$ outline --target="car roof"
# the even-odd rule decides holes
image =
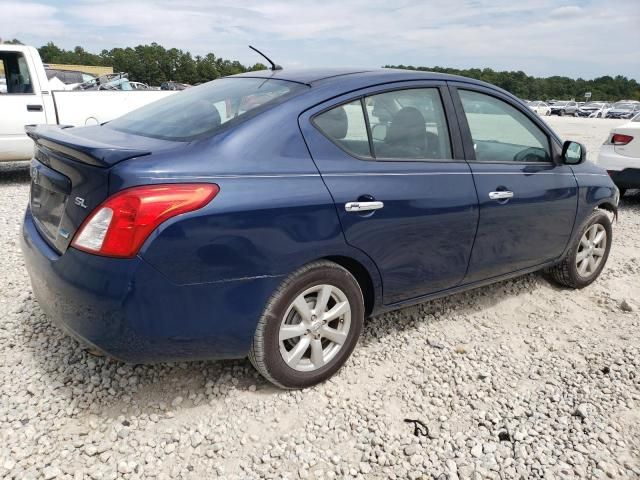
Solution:
[[[362,85],[407,80],[420,80],[461,81],[485,85],[486,83],[465,77],[448,74],[424,71],[384,68],[369,69],[325,68],[310,68],[306,69],[266,70],[248,72],[231,76],[235,77],[260,78],[271,78],[290,81],[305,84],[311,86],[336,82],[348,79],[352,82],[362,81]]]

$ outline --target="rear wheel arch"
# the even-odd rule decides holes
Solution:
[[[360,286],[364,299],[365,313],[365,317],[369,316],[373,311],[375,307],[376,293],[372,277],[367,268],[362,263],[350,257],[337,255],[335,256],[327,256],[320,259],[330,261],[341,266],[350,272],[354,277]]]

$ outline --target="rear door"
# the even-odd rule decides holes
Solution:
[[[537,117],[505,95],[492,89],[451,82],[451,89],[461,127],[465,149],[474,177],[480,205],[480,220],[467,275],[464,282],[469,283],[536,266],[557,258],[563,253],[572,232],[577,208],[577,183],[570,167],[555,162],[560,150],[549,132]]]
[[[458,285],[465,276],[478,219],[477,198],[469,166],[464,159],[450,96],[443,82],[422,82],[410,84],[404,83],[368,89],[332,100],[305,112],[300,118],[300,125],[311,154],[334,200],[347,242],[366,253],[377,265],[383,280],[383,303],[389,304],[431,293]]]

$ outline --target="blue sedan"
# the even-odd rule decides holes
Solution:
[[[516,97],[489,84],[450,75],[384,69],[367,71],[315,70],[253,72],[216,80],[160,100],[104,125],[76,128],[41,126],[27,128],[35,142],[30,200],[24,219],[22,249],[35,296],[48,315],[87,346],[126,362],[144,362],[247,357],[269,381],[285,388],[306,388],[330,377],[344,364],[356,345],[366,317],[542,269],[555,281],[570,288],[583,288],[595,280],[605,266],[612,242],[610,214],[616,212],[619,193],[605,171],[587,162],[582,144],[562,140]]]

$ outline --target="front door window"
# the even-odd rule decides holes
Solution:
[[[459,89],[459,93],[474,145],[475,157],[476,161],[499,162],[551,162],[550,146],[548,137],[541,129],[522,112],[505,102],[492,96],[477,92]]]

